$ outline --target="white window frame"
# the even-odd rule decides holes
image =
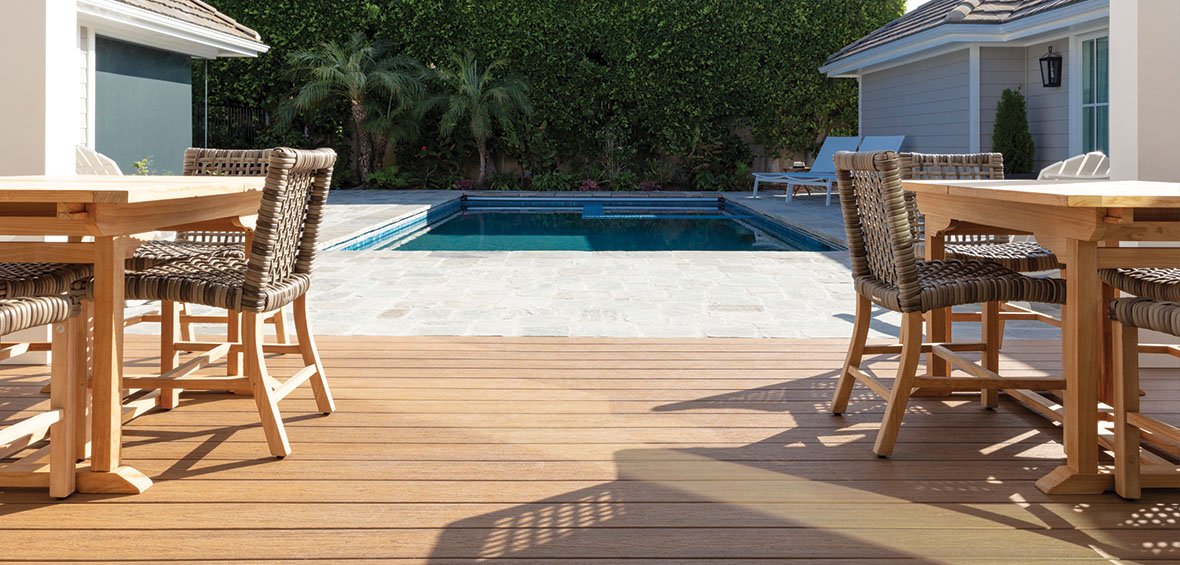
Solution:
[[[1070,155],[1078,155],[1084,152],[1083,142],[1084,140],[1083,107],[1110,106],[1109,95],[1107,103],[1099,104],[1083,104],[1083,90],[1085,77],[1083,71],[1083,46],[1085,42],[1105,37],[1108,38],[1108,51],[1110,30],[1106,28],[1094,32],[1070,36],[1069,86],[1070,90]]]

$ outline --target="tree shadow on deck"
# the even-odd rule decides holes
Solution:
[[[911,559],[933,562],[969,559],[1042,560],[1176,559],[1179,555],[1180,494],[1155,491],[1136,502],[1125,502],[1112,494],[1096,496],[1044,496],[1033,482],[1061,463],[1060,432],[1030,414],[1027,421],[1013,404],[998,414],[980,409],[977,397],[914,400],[894,459],[878,459],[870,452],[876,429],[861,421],[879,419],[884,403],[858,387],[850,413],[864,418],[830,416],[830,426],[792,427],[747,446],[623,450],[614,453],[617,480],[453,522],[440,535],[431,554],[432,561],[512,559],[730,559],[750,558]],[[667,412],[723,407],[773,412],[812,422],[827,410],[827,395],[835,384],[832,371],[808,378],[657,407],[652,411]],[[924,418],[941,422],[954,417],[965,419],[961,428],[933,427]],[[975,422],[1007,418],[1008,426],[993,428]]]

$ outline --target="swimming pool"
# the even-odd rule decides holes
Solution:
[[[488,251],[542,250],[599,251],[838,251],[840,247],[803,231],[752,211],[744,206],[715,197],[612,198],[596,197],[498,197],[467,196],[374,228],[329,248],[345,250],[465,250]]]

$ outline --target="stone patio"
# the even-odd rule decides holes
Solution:
[[[847,252],[620,252],[324,251],[317,260],[316,278],[311,291],[312,316],[316,333],[331,335],[436,335],[626,337],[751,337],[806,338],[846,337],[851,334],[853,298]],[[338,191],[331,194],[324,232],[325,247],[371,227],[460,197],[459,191]],[[805,229],[844,241],[839,205],[824,207],[822,196],[798,197],[788,205],[781,194],[762,191],[756,200],[747,193],[729,193],[724,196]],[[1058,330],[1039,323],[1009,323],[1009,337],[1055,339]],[[875,319],[873,337],[896,336],[897,315],[883,312]],[[972,324],[956,329],[965,336],[979,333]],[[155,331],[149,325],[130,331]]]

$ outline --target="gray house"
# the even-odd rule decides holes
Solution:
[[[860,87],[860,135],[907,135],[903,150],[934,153],[957,153],[990,151],[996,107],[1004,88],[1020,88],[1027,99],[1030,127],[1036,146],[1037,167],[1096,149],[1109,154],[1109,0],[933,0],[834,53],[820,70],[832,77],[857,78]],[[1060,86],[1047,86],[1043,80],[1041,58],[1061,57]]]
[[[133,163],[147,158],[156,172],[180,172],[183,150],[192,144],[193,99],[192,60],[225,57],[253,57],[267,50],[259,35],[200,0],[13,0],[0,3],[0,15],[10,24],[0,36],[0,72],[7,88],[0,88],[0,123],[4,123],[4,135],[0,135],[0,175],[39,174],[66,175],[75,173],[75,146],[83,145],[112,157],[126,174],[134,171]]]

